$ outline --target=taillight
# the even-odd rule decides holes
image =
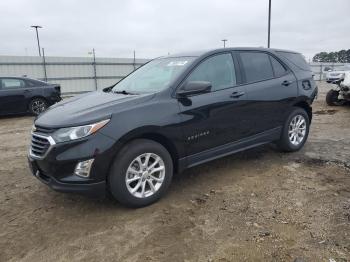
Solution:
[[[302,81],[302,86],[304,90],[308,90],[311,89],[311,82],[309,80],[306,80]]]

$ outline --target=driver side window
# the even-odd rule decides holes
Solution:
[[[232,87],[236,85],[236,78],[235,69],[233,61],[231,54],[225,53],[227,54],[221,54],[210,57],[199,64],[190,75],[187,79],[187,81],[209,81],[212,85],[212,91],[215,91]]]

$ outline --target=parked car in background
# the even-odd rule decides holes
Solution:
[[[52,107],[37,118],[34,123],[28,158],[32,173],[41,181],[57,191],[86,193],[94,195],[108,193],[123,204],[134,207],[149,205],[157,200],[166,192],[174,173],[229,154],[272,142],[276,142],[281,150],[291,152],[300,150],[306,142],[312,117],[311,105],[317,94],[317,87],[313,78],[313,73],[301,54],[292,51],[258,48],[226,48],[204,52],[194,52],[155,59],[139,68],[105,92],[97,91],[74,97]]]
[[[21,113],[30,113],[34,115],[38,115],[47,109],[48,107],[61,100],[61,94],[60,85],[47,83],[42,81],[32,79],[23,77],[0,77],[0,115],[16,114]]]
[[[350,102],[350,71],[345,71],[343,79],[336,82],[336,86],[330,90],[328,92],[326,96],[326,101],[329,106],[333,106],[342,105],[346,103]]]
[[[334,70],[328,70],[326,74],[326,82],[329,83],[335,83],[343,79],[344,79],[344,73],[348,71],[350,71],[350,65],[346,65],[344,66],[338,67]]]

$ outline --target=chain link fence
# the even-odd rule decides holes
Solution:
[[[0,56],[0,76],[14,76],[21,77],[23,76],[61,85],[62,94],[80,93],[85,92],[102,89],[116,83],[121,79],[149,60],[145,59],[119,58],[109,58],[79,57],[64,57],[10,56]]]
[[[114,84],[140,66],[150,60],[146,59],[120,58],[104,58],[84,57],[65,57],[11,56],[0,56],[0,76],[25,76],[31,78],[38,79],[52,83],[61,84],[61,89],[63,94],[69,94],[86,92],[95,90],[99,90]],[[328,69],[334,70],[346,64],[334,63],[309,63],[314,73],[314,79],[321,81],[325,79],[325,75]]]

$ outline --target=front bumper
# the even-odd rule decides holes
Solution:
[[[28,158],[29,165],[33,175],[40,181],[48,186],[52,189],[59,192],[70,193],[76,193],[85,195],[93,197],[105,197],[106,187],[106,182],[104,181],[99,182],[95,183],[83,184],[77,184],[63,183],[57,180],[53,177],[49,176],[45,174],[39,169],[34,160],[29,157]]]
[[[326,78],[326,82],[329,83],[334,83],[341,80],[341,77],[333,77],[331,78]]]
[[[106,178],[108,174],[110,164],[112,163],[114,155],[114,147],[115,141],[108,137],[99,133],[97,133],[83,139],[52,145],[46,154],[42,157],[37,157],[29,151],[28,160],[31,171],[34,176],[42,182],[54,190],[62,192],[71,192],[83,194],[95,197],[101,197],[105,196],[106,188]],[[89,177],[81,177],[74,174],[75,168],[78,162],[93,158],[95,159],[91,168]]]

